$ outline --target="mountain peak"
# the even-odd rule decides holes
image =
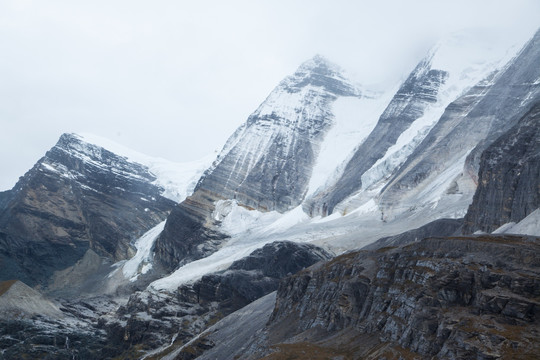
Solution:
[[[62,149],[71,153],[77,153],[92,157],[97,157],[101,158],[101,154],[104,150],[107,152],[123,158],[128,161],[145,165],[151,164],[157,161],[166,161],[161,159],[157,159],[124,146],[113,141],[90,133],[65,133],[61,135],[55,147]]]
[[[338,73],[343,72],[343,69],[320,54],[315,54],[311,59],[307,60],[301,64],[298,70],[312,71],[315,72],[319,71],[323,69],[329,70]]]
[[[342,96],[360,96],[362,92],[356,84],[349,80],[344,70],[339,66],[333,63],[321,55],[317,54],[315,56],[301,64],[297,69],[294,74],[286,78],[281,82],[280,87],[292,93],[300,91],[303,88],[310,85],[314,87],[318,87],[335,95]]]
[[[115,171],[141,173],[143,177],[156,177],[155,184],[161,187],[163,191],[161,195],[171,200],[178,202],[184,199],[193,189],[202,172],[208,168],[216,156],[212,154],[195,161],[180,163],[173,162],[165,159],[149,156],[105,138],[90,133],[63,133],[52,151],[65,153],[71,156],[100,167],[104,166],[113,167]]]
[[[460,83],[459,88],[467,89],[485,79],[491,74],[499,70],[513,58],[524,44],[524,39],[517,40],[506,32],[475,28],[470,28],[450,33],[439,40],[430,50],[424,60],[431,69],[443,70],[449,73],[448,86],[453,87]]]

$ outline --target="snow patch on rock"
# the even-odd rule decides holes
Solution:
[[[321,143],[319,153],[311,175],[307,196],[313,195],[317,190],[324,186],[333,182],[342,175],[344,165],[353,154],[355,149],[363,142],[372,131],[377,123],[379,117],[392,98],[393,92],[391,92],[358,98],[352,97],[343,97],[336,100],[333,105],[334,121],[332,126],[325,136],[323,142]]]
[[[155,241],[164,228],[166,221],[163,221],[148,231],[135,242],[135,246],[137,250],[136,254],[122,265],[122,270],[124,277],[130,280],[131,282],[136,281],[139,275],[147,273],[152,267],[152,259],[153,261],[152,251]]]
[[[508,234],[518,234],[525,235],[540,236],[540,208],[531,213],[517,224],[513,222],[507,223],[503,225],[494,231],[492,232],[495,234],[499,234],[503,233]]]

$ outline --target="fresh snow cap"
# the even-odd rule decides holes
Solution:
[[[440,40],[430,51],[425,60],[430,64],[431,69],[442,70],[450,73],[445,85],[447,89],[459,88],[465,91],[504,67],[516,54],[526,39],[517,39],[504,32],[493,29],[468,29],[452,33]]]
[[[176,202],[181,202],[192,193],[197,182],[205,170],[209,168],[215,158],[216,154],[211,154],[199,160],[188,162],[179,163],[170,161],[162,158],[149,156],[128,148],[108,139],[92,134],[84,133],[80,134],[66,133],[61,136],[57,145],[67,151],[88,161],[96,161],[95,159],[101,159],[102,148],[122,158],[131,163],[135,163],[146,167],[150,173],[156,177],[153,183],[163,189],[161,195]]]
[[[300,65],[293,75],[287,77],[277,86],[290,92],[297,92],[309,85],[316,87],[320,87],[324,90],[339,96],[362,96],[361,87],[350,80],[345,70],[320,55],[315,55],[314,57],[306,61]]]

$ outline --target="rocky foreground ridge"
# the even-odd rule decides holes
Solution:
[[[256,350],[248,349],[240,358],[256,358],[276,351],[267,359],[283,359],[305,351],[308,355],[318,352],[351,358],[393,359],[398,358],[447,358],[517,359],[540,353],[540,320],[538,316],[540,308],[540,239],[529,237],[479,235],[466,237],[431,238],[403,247],[356,252],[340,256],[329,262],[313,267],[283,281],[278,289],[276,303],[269,322],[264,330],[263,345],[254,340]]]

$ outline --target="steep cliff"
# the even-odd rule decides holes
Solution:
[[[280,359],[289,356],[317,356],[321,354],[351,358],[381,359],[406,358],[518,358],[540,351],[537,341],[540,327],[538,294],[540,290],[540,241],[537,237],[491,236],[431,238],[403,247],[349,253],[308,269],[282,281],[278,290],[275,306],[267,327],[233,355],[243,358],[257,358]]]
[[[491,232],[507,222],[518,222],[540,207],[540,103],[536,103],[528,113],[524,115],[516,125],[496,140],[482,155],[480,161],[479,184],[472,203],[469,208],[465,221],[464,232],[471,233],[478,231]]]

